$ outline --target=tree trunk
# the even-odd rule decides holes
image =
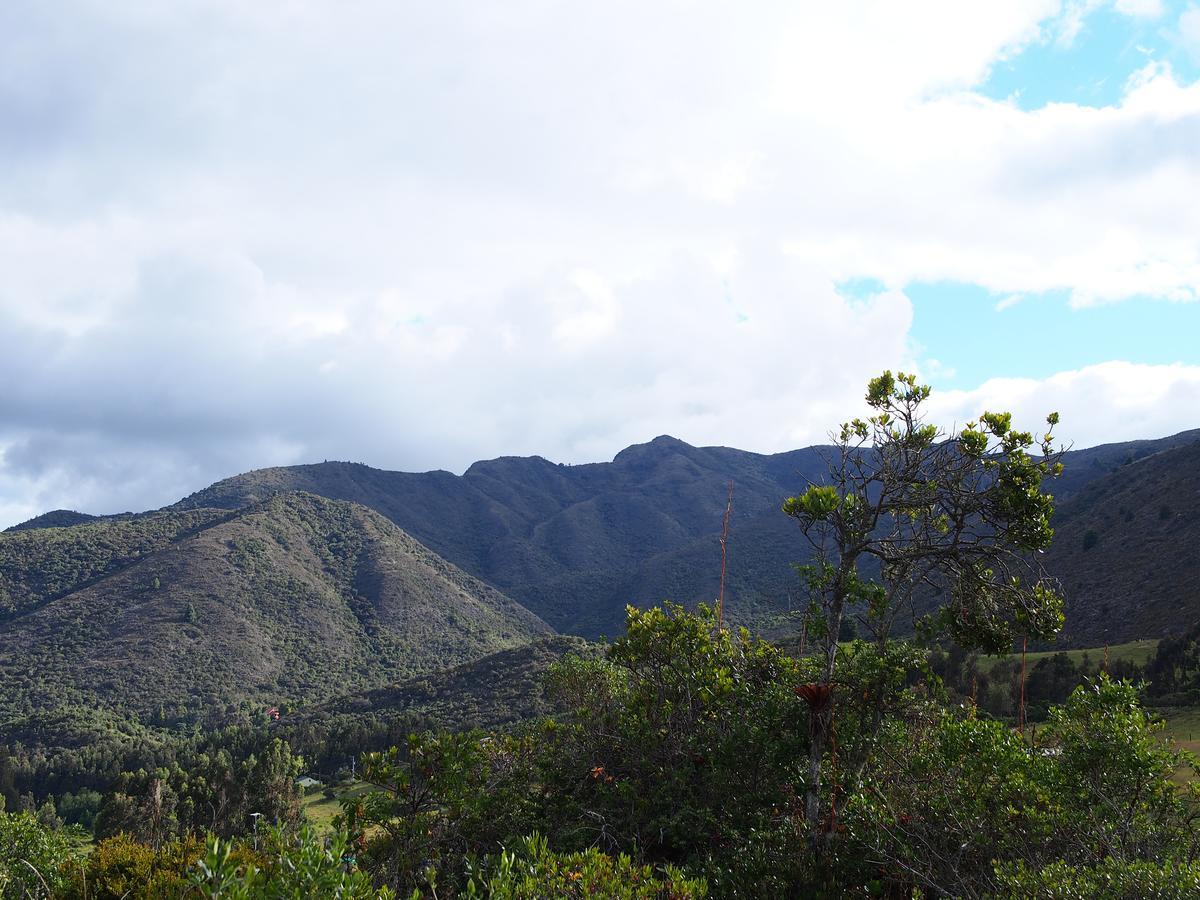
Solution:
[[[812,711],[814,717],[810,726],[810,746],[807,795],[806,794],[805,819],[809,834],[810,847],[816,850],[820,841],[820,795],[822,762],[826,743],[826,730],[818,720],[816,712]]]
[[[845,602],[846,571],[854,567],[854,558],[843,560],[834,584],[825,640],[825,666],[821,680],[813,684],[803,686],[796,691],[809,703],[810,719],[810,741],[809,764],[805,811],[805,819],[809,834],[809,844],[814,853],[820,853],[828,840],[820,806],[820,796],[823,758],[830,739],[833,717],[832,685],[838,649],[838,639]]]

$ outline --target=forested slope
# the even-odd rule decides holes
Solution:
[[[225,511],[176,512],[172,521],[207,520],[210,525],[130,559],[114,571],[92,577],[110,553],[81,554],[79,547],[111,546],[94,535],[95,524],[43,531],[41,548],[27,546],[33,531],[0,537],[0,554],[17,542],[12,558],[32,559],[33,572],[52,571],[46,559],[93,560],[74,572],[75,588],[63,579],[9,616],[0,635],[0,732],[23,736],[54,721],[56,709],[96,707],[130,715],[143,722],[170,725],[202,719],[213,725],[243,705],[279,705],[291,701],[318,701],[352,690],[374,687],[445,668],[524,643],[551,630],[544,622],[504,595],[445,561],[375,512],[356,505],[293,492],[230,515]],[[129,529],[158,527],[156,518],[120,524],[122,536]],[[29,585],[35,578],[9,570],[9,585]],[[121,546],[145,546],[146,535]]]
[[[1160,638],[1184,632],[1200,618],[1200,441],[1141,458],[1094,480],[1060,505],[1055,518],[1056,537],[1045,557],[1047,569],[1061,579],[1068,599],[1065,628],[1061,641],[1070,646],[1097,646],[1142,638]]]

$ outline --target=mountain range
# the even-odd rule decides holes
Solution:
[[[160,511],[99,517],[58,509],[0,534],[0,733],[28,738],[79,711],[110,710],[143,723],[178,724],[251,705],[291,702],[319,707],[340,696],[407,710],[431,702],[420,680],[456,667],[477,687],[488,682],[481,660],[527,659],[502,656],[558,632],[590,638],[621,633],[626,603],[712,600],[717,593],[721,559],[718,541],[730,481],[734,484],[726,603],[730,618],[770,631],[801,598],[793,563],[803,560],[802,541],[779,504],[822,476],[830,448],[814,447],[769,456],[723,447],[698,448],[665,436],[623,450],[609,463],[568,466],[541,459],[508,457],[476,463],[460,476],[448,472],[400,473],[340,461],[258,470],[220,481]],[[1200,430],[1168,437],[1068,452],[1063,477],[1054,483],[1056,540],[1045,561],[1069,596],[1065,645],[1092,645],[1181,632],[1200,616]],[[544,649],[527,658],[543,664],[550,655]]]
[[[799,585],[792,563],[804,561],[805,548],[792,521],[780,512],[781,501],[822,477],[831,448],[819,446],[768,456],[724,447],[697,448],[666,435],[622,451],[611,462],[565,467],[540,458],[502,458],[474,464],[461,477],[443,471],[419,474],[389,472],[347,462],[257,470],[219,482],[175,504],[176,510],[240,509],[279,493],[298,490],[361,504],[381,513],[437,553],[509,595],[561,632],[593,638],[621,633],[625,604],[648,605],[669,599],[690,603],[717,597],[720,568],[719,536],[730,480],[735,484],[728,552],[727,608],[734,619],[760,624],[799,602]],[[1055,524],[1059,531],[1049,568],[1067,585],[1074,615],[1063,638],[1070,641],[1095,637],[1089,617],[1103,614],[1087,576],[1100,554],[1085,557],[1070,552],[1097,523],[1079,512],[1097,496],[1119,493],[1149,470],[1159,493],[1174,493],[1200,474],[1186,449],[1200,443],[1200,429],[1166,438],[1111,444],[1066,453],[1063,476],[1049,485],[1059,504]],[[1137,546],[1146,533],[1122,515],[1106,525],[1105,563],[1119,566],[1124,547]],[[1144,632],[1166,624],[1143,622],[1135,613],[1109,628],[1114,638],[1160,636]],[[1192,520],[1181,504],[1175,535],[1185,538]],[[1169,543],[1159,550],[1173,557],[1188,555],[1185,543],[1173,550]],[[1141,608],[1135,591],[1126,605]],[[1183,582],[1167,594],[1184,592]]]

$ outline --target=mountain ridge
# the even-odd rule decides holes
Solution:
[[[429,473],[388,472],[357,463],[326,463],[258,470],[222,480],[180,501],[173,509],[205,504],[235,506],[292,486],[358,502],[375,509],[446,558],[507,593],[561,631],[591,638],[620,633],[626,603],[645,605],[672,598],[688,602],[715,597],[719,575],[719,533],[730,479],[736,483],[730,545],[728,605],[735,618],[755,619],[765,612],[786,610],[799,589],[791,564],[804,552],[791,522],[779,513],[781,500],[822,476],[829,447],[819,445],[775,454],[759,454],[728,447],[697,447],[665,434],[651,440],[622,449],[611,462],[563,465],[538,457],[503,457],[475,462],[460,476],[439,469]],[[1130,462],[1200,439],[1199,428],[1158,439],[1125,442],[1067,451],[1065,475],[1050,487],[1062,504],[1092,481]],[[755,561],[749,574],[738,560]]]
[[[687,602],[716,597],[719,578],[719,533],[730,479],[736,483],[729,551],[727,607],[734,621],[763,622],[794,607],[801,591],[791,563],[803,561],[804,549],[791,521],[779,512],[782,499],[823,475],[828,447],[817,446],[775,454],[758,454],[727,447],[694,447],[667,434],[621,450],[611,462],[564,466],[541,457],[508,456],[474,462],[461,476],[440,469],[425,473],[390,472],[358,463],[330,462],[255,470],[220,480],[164,509],[162,514],[217,508],[235,512],[285,492],[302,491],[371,508],[445,559],[514,598],[559,631],[591,638],[621,633],[626,603],[649,605],[669,598]],[[1064,475],[1050,484],[1060,510],[1056,520],[1061,540],[1072,541],[1070,506],[1088,485],[1134,463],[1200,440],[1200,428],[1163,438],[1102,445],[1066,453]],[[1064,565],[1079,564],[1068,553]]]

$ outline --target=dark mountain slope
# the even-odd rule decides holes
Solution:
[[[550,666],[569,652],[589,653],[595,646],[573,637],[552,635],[438,672],[379,688],[356,692],[313,706],[302,708],[287,717],[280,726],[283,731],[309,728],[344,729],[357,725],[377,727],[395,724],[403,730],[495,728],[549,714],[554,710],[544,691],[544,677]]]
[[[236,514],[196,511],[213,519],[213,524],[94,581],[10,617],[0,636],[0,723],[72,703],[100,705],[132,714],[144,721],[209,719],[231,703],[274,704],[288,699],[318,701],[342,691],[368,688],[450,666],[522,644],[551,630],[526,609],[437,556],[378,514],[362,507],[305,494],[284,494]]]
[[[1055,520],[1056,537],[1045,558],[1046,567],[1061,580],[1068,596],[1067,624],[1061,641],[1074,646],[1090,646],[1178,634],[1200,618],[1200,446],[1199,442],[1148,455],[1088,483],[1060,505]]]
[[[1066,455],[1064,474],[1054,482],[1053,491],[1058,499],[1065,501],[1093,481],[1133,463],[1164,451],[1193,444],[1200,441],[1200,429],[1193,429],[1160,439],[1140,440],[1102,445],[1070,452]]]
[[[728,480],[736,481],[734,532],[761,515],[777,516],[781,500],[824,469],[818,447],[768,457],[728,448],[696,448],[666,436],[624,450],[610,463],[563,467],[539,458],[504,458],[474,464],[461,478],[444,472],[417,474],[386,472],[355,464],[335,463],[264,470],[230,478],[181,501],[177,508],[217,506],[234,509],[283,490],[300,489],[361,503],[381,512],[443,556],[497,586],[561,630],[592,636],[618,633],[623,626],[625,604],[659,601],[663,596],[636,593],[646,580],[640,570],[654,559],[683,551],[708,560],[695,579],[676,584],[679,600],[711,599],[715,592],[698,594],[719,571],[719,549],[715,543],[725,506]],[[778,583],[790,577],[788,558],[781,558],[773,577]],[[660,582],[651,580],[645,587],[656,592]]]

